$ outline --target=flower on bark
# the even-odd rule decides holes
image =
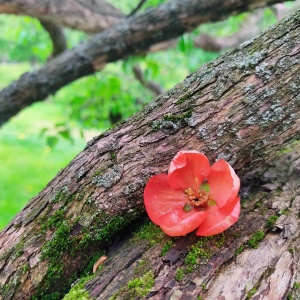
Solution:
[[[216,162],[211,166],[206,156],[196,151],[180,151],[172,160],[168,171],[168,175],[164,174],[154,175],[148,182],[144,191],[144,203],[150,219],[156,224],[160,226],[165,233],[171,236],[182,236],[197,229],[196,234],[200,236],[208,236],[220,233],[227,229],[238,220],[240,212],[240,200],[238,193],[240,186],[240,181],[234,170],[225,160],[221,159]]]

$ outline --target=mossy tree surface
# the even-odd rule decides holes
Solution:
[[[23,74],[21,78],[5,88],[0,93],[0,126],[26,106],[44,99],[72,81],[100,70],[108,63],[133,56],[142,55],[154,49],[157,44],[176,38],[192,30],[202,23],[218,20],[246,11],[280,2],[282,0],[233,0],[229,1],[217,0],[210,1],[202,0],[174,0],[163,3],[156,8],[150,8],[143,12],[126,18],[103,1],[89,1],[89,4],[79,4],[77,0],[61,1],[59,6],[56,1],[43,1],[37,6],[33,1],[23,1],[21,6],[18,0],[13,0],[1,5],[0,0],[0,12],[17,13],[27,13],[34,16],[40,15],[37,19],[52,21],[57,24],[62,24],[76,28],[81,27],[90,32],[101,31],[104,27],[111,27],[90,39],[90,41],[63,53],[38,70]],[[93,31],[90,27],[92,24],[96,25]],[[97,11],[103,18],[97,18]],[[49,12],[44,16],[43,11]],[[84,19],[88,17],[89,23]],[[102,26],[100,30],[99,20]],[[109,26],[116,23],[116,26]]]
[[[93,299],[152,299],[203,299],[214,300],[220,297],[231,299],[251,299],[255,297],[266,299],[285,299],[288,294],[290,299],[298,299],[300,295],[299,284],[300,270],[298,266],[300,262],[298,253],[300,244],[299,238],[300,221],[298,216],[298,208],[300,204],[300,183],[298,177],[300,161],[300,147],[299,143],[287,153],[276,157],[261,170],[257,170],[250,178],[256,183],[249,191],[252,197],[246,196],[243,190],[243,208],[241,216],[237,223],[226,231],[218,235],[207,237],[197,237],[194,232],[184,237],[178,238],[170,238],[163,233],[159,227],[147,222],[132,237],[123,239],[122,245],[110,253],[109,258],[99,272],[92,278],[88,280],[82,289]],[[284,194],[278,194],[278,186],[284,190]],[[244,184],[249,179],[248,174],[243,179]],[[155,233],[158,237],[155,243],[153,239]],[[290,213],[282,213],[282,207]],[[276,279],[280,277],[280,286]],[[274,189],[269,189],[272,184]]]
[[[300,83],[299,79],[300,39],[300,11],[270,29],[259,37],[242,45],[211,63],[201,68],[181,83],[149,105],[145,109],[117,127],[92,140],[78,156],[48,184],[46,188],[29,203],[0,234],[0,274],[1,294],[4,299],[30,299],[33,295],[38,299],[55,299],[60,297],[85,268],[96,254],[107,250],[117,233],[143,214],[143,188],[151,175],[166,172],[170,161],[179,150],[194,149],[205,153],[212,162],[219,158],[226,158],[241,175],[263,164],[277,151],[300,135]],[[261,206],[257,207],[242,220],[239,226],[249,226],[252,220],[255,230],[248,234],[249,238],[264,226],[272,215],[291,210],[292,201],[298,195],[296,191],[294,197],[286,199],[286,207],[282,207],[281,201],[271,212],[268,205],[264,206],[264,194],[260,199]],[[205,248],[211,244],[212,250],[207,251],[206,262],[223,255],[229,258],[242,244],[241,239],[236,236],[229,239],[232,249],[224,249],[226,242],[205,241]],[[293,213],[280,215],[277,221],[284,228],[287,221],[297,229]],[[264,240],[271,243],[277,236],[270,234],[252,251],[259,251],[261,243],[268,248],[270,244],[263,244]],[[193,267],[180,266],[187,272],[194,272]],[[200,278],[194,285],[208,284]],[[263,216],[260,222],[255,222],[257,213]],[[289,252],[285,258],[288,262],[294,255]],[[225,252],[213,252],[219,245]],[[159,124],[156,129],[151,128],[153,123]],[[152,278],[149,272],[143,278]],[[201,265],[201,261],[196,260],[196,266]],[[213,260],[213,267],[219,263]],[[286,232],[286,240],[291,236]],[[237,231],[228,231],[233,235]],[[293,248],[299,247],[296,242]],[[145,283],[148,289],[151,284]]]

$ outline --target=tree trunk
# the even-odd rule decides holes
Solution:
[[[194,149],[205,153],[211,162],[222,157],[230,162],[240,176],[264,164],[283,146],[300,137],[300,80],[299,76],[300,42],[300,10],[254,40],[247,42],[213,62],[202,67],[183,82],[161,96],[142,111],[113,129],[96,138],[29,203],[0,234],[0,281],[3,299],[29,299],[34,296],[38,299],[57,299],[69,289],[70,285],[98,254],[106,251],[116,234],[144,214],[143,189],[149,177],[155,174],[166,172],[171,160],[180,149]],[[220,251],[213,245],[207,258],[210,262],[200,275],[194,278],[192,285],[200,292],[202,281],[218,275],[214,271],[232,256],[227,274],[238,274],[238,266],[246,260],[248,255],[258,255],[258,261],[266,251],[275,251],[273,243],[285,240],[287,244],[281,249],[277,248],[278,268],[263,270],[269,274],[273,273],[272,282],[276,279],[281,262],[289,262],[297,253],[285,252],[286,247],[298,247],[291,234],[287,231],[294,223],[298,224],[292,208],[288,220],[280,218],[283,235],[268,234],[263,244],[265,251],[245,252],[235,261],[232,253],[241,246],[243,234],[248,238],[253,231],[263,228],[263,219],[274,213],[275,209],[271,195],[273,212],[264,201],[265,195],[256,193],[249,201],[249,209],[245,209],[240,222],[228,232],[228,243],[224,243]],[[168,275],[168,267],[163,274],[164,265],[158,265],[154,275],[150,273],[142,276]],[[260,198],[266,215],[261,217],[259,212],[252,207]],[[102,287],[97,283],[87,290],[95,296]],[[176,248],[188,239],[193,239],[193,234],[185,238],[176,239]],[[282,186],[288,198],[284,202],[293,207],[289,200],[291,190],[297,188],[293,186],[288,191]],[[165,288],[159,289],[160,276],[155,281],[154,289],[160,294]],[[140,255],[124,254],[129,260],[127,266]],[[184,282],[178,281],[177,296],[184,287]],[[260,232],[249,245],[254,244],[262,237]],[[215,286],[206,293],[216,291],[222,276]],[[172,252],[167,260],[177,262]],[[100,278],[110,280],[106,271]],[[266,282],[265,287],[272,286],[270,282]],[[225,275],[226,267],[219,276]],[[140,254],[144,244],[139,244],[140,250]],[[201,243],[216,243],[206,240]],[[130,285],[138,285],[137,280]]]
[[[75,285],[68,295],[73,295],[79,291],[87,293],[92,299],[139,299],[147,297],[147,299],[179,299],[183,300],[190,299],[222,300],[243,299],[300,299],[299,283],[300,277],[299,236],[300,174],[300,146],[299,144],[286,154],[278,157],[261,171],[256,173],[256,179],[262,179],[264,184],[257,186],[251,190],[247,190],[248,198],[244,193],[243,202],[243,209],[238,223],[223,233],[212,237],[196,237],[194,232],[182,238],[172,238],[165,236],[157,226],[146,224],[134,233],[133,237],[121,240],[118,246],[111,247],[108,260],[104,263],[104,267],[84,284]]]
[[[142,13],[131,17],[93,37],[88,43],[80,45],[52,60],[42,68],[22,75],[20,79],[14,82],[0,92],[0,126],[23,108],[43,99],[57,91],[62,87],[77,79],[101,69],[108,63],[127,58],[133,55],[142,55],[150,51],[151,47],[159,43],[170,40],[192,30],[202,23],[219,20],[257,7],[262,7],[276,3],[281,0],[252,0],[244,1],[240,0],[230,1],[216,0],[212,1],[200,0],[174,0],[163,4],[156,8],[149,9]]]

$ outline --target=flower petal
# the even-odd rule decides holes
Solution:
[[[210,191],[209,198],[215,200],[217,203],[219,208],[221,208],[229,202],[234,200],[237,196],[240,186],[240,180],[230,165],[225,161],[221,159],[212,165],[210,174],[208,178],[208,183],[210,187]]]
[[[182,210],[186,202],[185,196],[182,190],[175,190],[169,186],[168,181],[168,176],[164,174],[160,174],[152,177],[148,182],[145,188],[144,193],[144,203],[149,217],[155,224],[159,224],[160,217],[166,214],[175,210]]]
[[[178,153],[171,162],[168,172],[168,181],[169,185],[175,189],[180,189],[187,188],[191,187],[196,189],[200,187],[196,185],[196,177],[200,185],[204,179],[207,178],[210,173],[210,165],[207,157],[203,154],[196,151],[179,151]]]
[[[193,210],[188,213],[184,212],[182,208],[181,210],[175,210],[165,215],[160,218],[159,224],[163,231],[170,236],[182,236],[187,234],[195,230],[205,219],[208,214],[204,211],[199,211]]]
[[[196,233],[196,235],[201,236],[209,236],[217,234],[222,232],[234,224],[238,220],[240,212],[240,198],[236,197],[234,201],[236,203],[231,207],[233,207],[229,213],[227,209],[219,209],[217,205],[211,206],[206,210],[207,214],[205,221],[201,224]]]

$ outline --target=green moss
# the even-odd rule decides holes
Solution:
[[[160,227],[149,221],[148,221],[142,225],[138,230],[135,235],[136,235],[136,237],[148,240],[151,247],[152,246],[161,242],[164,236],[165,236],[163,232],[160,228]]]
[[[112,160],[116,160],[116,154],[113,152],[111,152],[111,158]]]
[[[258,208],[262,206],[262,202],[256,202],[255,204],[255,208]]]
[[[300,288],[300,284],[297,282],[295,282],[293,286],[294,289],[299,289]]]
[[[80,279],[79,282],[74,285],[71,289],[68,294],[67,293],[63,299],[64,300],[88,300],[92,299],[87,292],[84,287],[86,283],[94,277],[94,275],[90,275]]]
[[[153,270],[150,270],[147,272],[142,276],[138,278],[135,278],[129,281],[127,285],[128,288],[133,298],[136,297],[145,297],[149,292],[154,285],[155,281],[154,280],[154,274]]]
[[[7,297],[10,290],[11,292],[11,285],[9,284],[5,284],[1,285],[0,283],[0,296],[1,294],[4,298],[5,299],[6,295]]]
[[[74,196],[70,195],[67,189],[65,188],[57,193],[53,201],[60,204],[61,208],[57,210],[48,218],[49,212],[45,213],[45,216],[40,219],[41,228],[40,233],[45,234],[47,230],[51,229],[54,233],[51,239],[46,241],[42,249],[41,259],[48,261],[48,268],[47,273],[43,279],[43,283],[35,296],[38,299],[60,299],[65,292],[69,290],[71,283],[81,275],[85,275],[90,272],[82,270],[92,270],[92,265],[99,257],[99,251],[97,251],[98,255],[93,255],[92,250],[95,245],[98,247],[109,244],[113,236],[122,229],[129,224],[132,220],[137,218],[138,212],[134,212],[123,216],[118,216],[112,217],[103,213],[94,213],[96,210],[91,202],[91,214],[89,218],[90,225],[84,227],[79,235],[72,235],[71,231],[77,224],[80,217],[74,218],[70,217],[66,218],[67,207],[68,203],[74,199]],[[70,256],[76,256],[76,253],[81,252],[87,248],[93,259],[90,259],[87,266],[82,265],[82,269],[70,276],[65,277],[65,270],[62,261],[62,257],[66,257],[71,260]],[[48,293],[52,290],[56,291],[53,293]],[[59,286],[56,282],[60,282]]]
[[[287,300],[295,300],[290,292],[287,296]]]
[[[153,131],[158,131],[161,127],[161,121],[154,121],[150,123],[150,127],[151,127]]]
[[[277,214],[282,215],[289,215],[290,213],[291,212],[287,209],[281,211]]]
[[[53,199],[52,197],[52,202],[56,203],[61,202],[66,206],[67,204],[73,200],[74,196],[70,195],[70,194],[69,190],[67,186],[66,186],[62,188],[54,195]]]
[[[134,212],[123,216],[119,216],[111,217],[103,213],[100,214],[94,217],[95,222],[89,226],[84,228],[82,232],[83,236],[79,244],[79,248],[85,248],[91,244],[107,242],[110,242],[114,235],[130,223],[134,219],[136,219],[138,212]]]
[[[244,248],[245,250],[245,245],[243,244],[237,248],[235,252],[236,257],[238,255],[242,252],[243,252]]]
[[[182,104],[183,103],[190,98],[190,95],[185,95],[181,97],[176,103],[177,104]]]
[[[201,240],[199,241],[198,241],[196,245],[192,246],[185,259],[185,263],[189,265],[198,265],[201,259],[204,260],[209,260],[212,256],[212,251],[209,249],[206,250],[202,248],[203,244],[203,241]]]
[[[22,273],[24,274],[29,270],[29,266],[27,262],[26,264],[25,264],[21,267],[22,269]]]
[[[48,218],[43,218],[40,223],[41,223],[41,230],[46,230],[56,228],[60,226],[61,224],[65,219],[65,214],[64,209],[59,209],[53,213],[53,215]]]
[[[192,116],[192,110],[189,110],[189,111],[181,115],[165,115],[163,118],[163,120],[168,121],[176,122]]]
[[[257,248],[259,243],[262,241],[265,235],[263,231],[261,230],[260,230],[249,239],[248,244],[253,248]]]
[[[19,223],[14,224],[14,228],[18,229],[19,228],[21,227],[22,223],[21,222]]]
[[[181,281],[183,279],[184,275],[184,271],[180,268],[176,270],[175,279],[177,281]]]
[[[279,217],[280,216],[274,215],[270,217],[269,217],[266,224],[267,229],[271,230],[273,229],[276,222]]]
[[[102,174],[104,172],[102,170],[99,170],[95,171],[92,177],[94,178],[95,177]]]
[[[161,256],[167,255],[166,254],[171,248],[173,244],[171,240],[167,241],[167,243],[163,246],[161,254]]]
[[[71,244],[72,244],[70,239],[69,238],[70,232],[70,228],[67,221],[65,221],[61,224],[60,224],[57,230],[54,234],[51,240],[47,241],[43,247],[42,250],[41,260],[46,259],[49,261],[53,261],[60,257],[63,252],[69,249]]]
[[[220,233],[222,234],[219,234],[212,236],[212,240],[217,247],[222,247],[224,245],[226,238],[224,233]]]
[[[255,287],[251,289],[248,293],[246,297],[247,300],[252,298],[252,297],[257,291],[257,290]]]
[[[142,297],[144,298],[150,291],[152,287],[153,287],[155,282],[154,277],[154,271],[151,269],[146,272],[140,276],[134,278],[129,281],[128,280],[127,286],[124,286],[119,289],[113,296],[109,298],[109,300],[122,299],[139,299]]]
[[[134,273],[135,275],[144,274],[145,272],[145,270],[149,269],[149,267],[148,269],[149,265],[147,261],[145,260],[138,260],[138,263],[135,269],[134,268]]]
[[[24,251],[23,250],[24,246],[24,242],[19,242],[19,243],[15,245],[15,252],[12,258],[14,259],[21,256],[22,255]]]

